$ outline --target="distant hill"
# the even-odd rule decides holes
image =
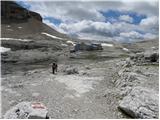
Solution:
[[[32,39],[39,40],[46,39],[50,39],[52,38],[45,35],[47,34],[43,34],[41,33],[46,33],[54,36],[66,39],[70,38],[67,35],[60,33],[54,29],[43,23],[41,15],[35,12],[28,10],[25,8],[24,8],[15,2],[11,1],[1,1],[1,28],[2,32],[1,37],[4,38],[15,38]]]

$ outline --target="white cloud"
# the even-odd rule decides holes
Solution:
[[[144,19],[141,20],[139,27],[139,29],[145,32],[146,33],[152,33],[153,35],[153,33],[158,35],[159,28],[159,24],[158,21],[159,23],[158,16],[151,16],[153,17],[148,17]]]
[[[119,21],[120,20],[132,23],[133,22],[133,18],[128,15],[122,15],[119,17]]]
[[[131,24],[124,22],[119,22],[113,23],[111,24],[110,22],[104,23],[106,22],[100,22],[88,21],[84,20],[76,23],[66,24],[64,23],[60,24],[60,29],[64,30],[66,33],[74,35],[74,34],[78,35],[79,38],[89,39],[106,40],[113,40],[115,39],[121,41],[129,41],[141,39],[147,39],[147,35],[149,40],[150,39],[158,36],[158,34],[148,30],[149,29],[144,29],[141,25],[137,25]],[[136,31],[140,31],[145,34],[142,34]]]
[[[146,33],[144,36],[144,39],[147,39],[145,40],[149,39],[153,39],[158,38],[158,36],[154,34],[150,33]]]
[[[113,28],[111,24],[112,23],[106,22],[108,23],[102,22],[97,22],[84,20],[76,23],[68,24],[62,23],[61,25],[60,23],[60,28],[69,33],[69,34],[72,33],[72,34],[75,33],[87,33],[102,34],[107,35],[108,33],[108,36],[110,32],[115,30],[111,29]]]
[[[65,34],[67,33],[62,29],[61,29],[58,27],[53,23],[46,19],[42,21],[44,22],[42,23],[44,23],[56,30],[62,33],[66,33]]]
[[[148,0],[143,1],[137,0],[138,1],[132,0],[128,1],[124,0],[117,0],[113,1],[78,1],[69,1],[65,2],[57,1],[38,1],[40,2],[32,1],[28,1],[27,3],[31,5],[30,9],[39,13],[44,17],[52,17],[61,20],[62,22],[59,26],[55,25],[48,20],[44,20],[44,23],[48,24],[54,28],[58,31],[72,35],[80,37],[80,38],[104,40],[118,40],[120,41],[138,39],[142,38],[144,39],[157,37],[158,35],[158,0],[152,0],[152,2]],[[113,18],[114,23],[107,22],[105,21],[105,17],[101,12],[105,12],[109,10],[113,10],[123,12],[133,12],[138,14],[139,15],[145,15],[146,17],[145,19],[141,20],[140,24],[132,24],[134,19],[130,16],[126,14],[127,15],[122,15],[117,19]]]
[[[156,16],[151,16],[153,17],[149,17],[145,19],[143,19],[141,20],[140,25],[148,28],[148,27],[155,26],[158,24],[158,17]]]
[[[143,38],[143,35],[135,31],[131,31],[131,32],[120,33],[120,36],[124,38],[138,39]]]
[[[41,15],[46,16],[54,17],[62,20],[63,21],[74,20],[72,21],[82,20],[86,19],[84,20],[102,21],[105,19],[104,16],[98,11],[106,11],[111,9],[113,10],[135,12],[149,16],[157,15],[158,13],[158,0],[152,0],[152,2],[148,1],[137,1],[129,0],[132,2],[127,2],[122,0],[119,0],[115,1],[93,1],[95,2],[89,1],[85,2],[84,0],[83,2],[77,1],[78,2],[72,1],[66,1],[68,2],[62,1],[38,1],[40,2],[32,1],[28,1],[27,3],[31,5],[31,7],[30,9],[40,13]]]

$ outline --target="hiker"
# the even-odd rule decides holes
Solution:
[[[56,71],[57,73],[57,67],[58,67],[56,63],[53,63],[52,66],[52,72],[54,75]]]

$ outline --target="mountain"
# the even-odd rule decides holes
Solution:
[[[43,34],[41,34],[42,32],[47,33],[53,35],[57,37],[64,38],[64,39],[68,38],[68,36],[64,34],[58,32],[54,29],[50,27],[42,22],[42,18],[40,14],[26,9],[27,8],[24,8],[15,2],[11,1],[1,1],[1,20],[2,26],[1,24],[2,34],[2,38],[15,38],[32,39],[38,39],[36,40],[43,39],[50,39],[50,38]]]
[[[1,45],[0,49],[1,55],[1,96],[0,107],[2,107],[2,118],[10,119],[14,118],[23,119],[35,115],[41,118],[47,114],[51,118],[57,119],[72,118],[76,119],[93,118],[109,119],[140,118],[158,118],[159,109],[158,111],[159,71],[159,52],[158,39],[131,43],[119,43],[115,41],[99,41],[70,38],[66,35],[59,32],[43,23],[41,15],[32,11],[26,9],[14,2],[10,1],[1,1],[1,15],[2,20],[1,29]],[[69,53],[75,43],[83,42],[85,43],[77,44],[79,50],[81,46],[84,48],[92,43],[91,49],[101,43],[103,50],[85,51],[78,51],[73,53]],[[25,102],[34,102],[31,106],[38,111],[33,111],[25,105],[21,105]],[[56,74],[51,74],[54,72],[53,67],[53,63],[57,63],[58,67]],[[40,111],[47,107],[48,111]],[[44,103],[46,107],[42,107]],[[34,114],[30,114],[31,111]]]
[[[1,45],[0,50],[2,59],[1,60],[2,64],[3,62],[2,68],[5,73],[7,71],[4,71],[13,65],[9,65],[11,64],[16,64],[16,69],[22,63],[29,64],[46,61],[54,61],[58,59],[58,55],[56,54],[60,54],[66,45],[66,42],[71,39],[66,35],[61,33],[50,27],[44,23],[43,24],[42,18],[40,14],[29,10],[25,8],[13,1],[1,1]]]

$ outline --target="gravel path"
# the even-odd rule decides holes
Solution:
[[[56,75],[52,75],[50,67],[46,68],[36,69],[22,72],[18,71],[14,74],[7,74],[3,76],[2,81],[2,109],[3,107],[2,114],[3,114],[11,107],[23,101],[39,101],[44,103],[48,108],[51,118],[123,118],[124,116],[118,111],[117,107],[116,107],[118,103],[119,97],[118,93],[113,89],[114,87],[112,83],[112,75],[115,70],[113,66],[116,60],[96,62],[96,61],[87,61],[81,60],[75,61],[71,60],[73,61],[61,62],[59,65],[59,70]],[[78,68],[79,74],[75,74],[67,75],[63,72],[63,69],[68,66],[75,66]]]

